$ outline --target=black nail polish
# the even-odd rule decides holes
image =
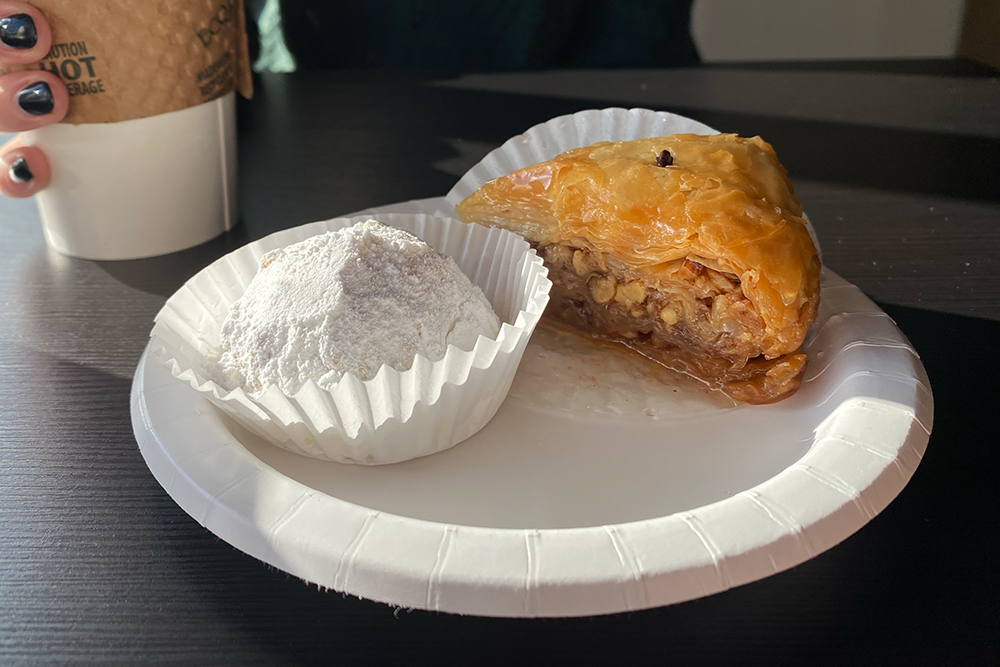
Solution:
[[[27,113],[35,116],[48,114],[52,112],[54,108],[54,101],[51,90],[47,83],[43,82],[37,82],[23,89],[17,93],[17,100],[20,107]]]
[[[16,49],[29,49],[35,46],[37,42],[37,30],[31,17],[27,14],[17,14],[11,16],[0,18],[0,41],[9,46]]]
[[[33,179],[33,175],[28,166],[24,158],[18,158],[9,166],[9,174],[11,179],[16,183],[24,184],[30,181]]]

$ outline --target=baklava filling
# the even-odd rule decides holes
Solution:
[[[639,275],[612,256],[593,249],[584,239],[535,247],[548,266],[553,284],[549,314],[575,329],[596,337],[620,341],[670,368],[695,376],[741,401],[761,404],[779,399],[798,387],[806,355],[795,353],[767,360],[761,346],[766,327],[751,301],[744,296],[738,276],[708,267],[691,256],[657,268],[655,280]]]

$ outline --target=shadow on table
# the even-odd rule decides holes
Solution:
[[[175,588],[169,579],[158,575],[167,542],[193,530],[186,517],[160,489],[144,465],[131,433],[128,402],[130,380],[104,372],[78,360],[63,358],[10,339],[0,349],[0,366],[4,374],[3,414],[0,420],[0,633],[0,663],[13,664],[39,661],[41,646],[46,660],[61,664],[94,658],[96,664],[127,664],[130,647],[163,617]]]
[[[197,613],[213,624],[212,632],[231,637],[236,648],[226,649],[225,658],[244,664],[397,664],[429,656],[441,664],[514,664],[588,659],[604,664],[631,664],[643,660],[706,664],[745,661],[747,656],[823,664],[936,664],[963,657],[972,660],[986,656],[996,606],[997,574],[987,565],[992,553],[982,518],[993,504],[993,474],[1000,462],[994,428],[987,416],[995,410],[992,377],[1000,365],[1000,323],[884,305],[923,356],[936,399],[935,428],[924,460],[906,489],[884,512],[841,545],[789,571],[717,595],[670,607],[604,617],[573,619],[489,619],[400,610],[318,589],[241,555],[195,530],[187,540],[171,540],[162,567],[183,582],[199,582]]]
[[[252,240],[247,233],[246,227],[240,219],[234,228],[210,241],[189,249],[165,255],[150,258],[131,260],[93,262],[96,266],[121,283],[150,294],[168,297],[183,285],[190,277],[215,260]]]

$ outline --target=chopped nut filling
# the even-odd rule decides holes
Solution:
[[[537,249],[548,266],[553,283],[551,315],[571,326],[595,336],[621,341],[667,366],[696,375],[740,400],[757,403],[775,400],[797,388],[805,356],[792,354],[772,360],[765,359],[760,343],[764,325],[752,304],[742,293],[740,279],[736,276],[711,269],[691,258],[680,260],[660,273],[656,284],[647,284],[649,276],[641,277],[614,259],[582,244],[559,243],[541,246]]]

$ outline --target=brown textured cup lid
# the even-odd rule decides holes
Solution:
[[[40,68],[57,74],[66,85],[70,95],[69,110],[63,122],[76,124],[114,122],[157,115],[198,105],[236,90],[246,97],[253,95],[242,0],[31,0],[50,24],[53,36],[51,49],[41,62],[28,66],[10,66],[0,72]]]

